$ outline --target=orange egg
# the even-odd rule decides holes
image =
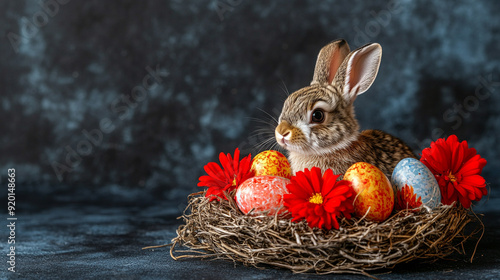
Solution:
[[[280,213],[287,211],[283,206],[283,195],[289,192],[286,187],[290,180],[282,177],[274,176],[257,176],[245,180],[238,188],[235,196],[237,205],[242,212],[246,214],[250,212],[253,208],[255,210],[250,214],[261,214],[262,212],[269,211],[267,215],[274,215],[279,209]]]
[[[362,217],[369,211],[365,218],[373,221],[380,222],[385,220],[390,216],[394,206],[394,193],[388,179],[382,171],[376,167],[368,163],[362,162],[358,162],[351,166],[344,175],[343,179],[351,182],[354,190],[357,194],[354,203],[355,216]]]
[[[278,176],[286,178],[291,178],[291,168],[289,163],[286,157],[281,153],[277,151],[272,150],[268,150],[260,153],[255,156],[252,162],[251,170],[254,171],[256,176],[262,176],[267,175]]]

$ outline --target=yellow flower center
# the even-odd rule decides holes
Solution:
[[[456,176],[452,174],[450,170],[448,177],[449,178],[451,182],[454,182],[458,179],[455,177]]]
[[[232,186],[237,186],[236,177],[233,179]]]
[[[318,204],[322,204],[323,202],[323,198],[321,194],[319,193],[315,193],[314,195],[310,197],[309,202],[311,203]]]

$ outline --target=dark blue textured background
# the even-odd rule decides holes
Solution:
[[[319,48],[336,38],[346,38],[352,49],[369,42],[379,42],[383,48],[382,64],[377,79],[371,89],[355,101],[357,117],[363,129],[373,128],[385,130],[403,139],[418,153],[434,139],[456,133],[461,140],[468,140],[488,162],[483,173],[491,188],[489,201],[480,203],[476,210],[482,212],[498,212],[500,196],[496,190],[500,182],[500,150],[498,146],[500,135],[500,20],[500,5],[498,1],[390,1],[315,1],[259,3],[244,0],[194,1],[77,1],[60,0],[60,4],[43,6],[37,1],[0,1],[0,178],[4,185],[7,168],[17,168],[20,215],[49,209],[51,215],[66,211],[68,207],[99,205],[96,212],[105,212],[90,219],[82,209],[88,223],[105,216],[107,208],[134,207],[138,213],[142,207],[155,205],[153,216],[166,211],[171,219],[184,208],[187,194],[196,191],[197,178],[203,174],[203,164],[217,160],[218,152],[233,152],[236,147],[254,154],[266,147],[258,146],[273,132],[269,115],[277,116],[286,97],[283,86],[292,91],[309,84]],[[163,240],[150,242],[166,243],[172,236],[173,230]],[[156,79],[147,79],[151,72],[156,72]],[[134,224],[131,229],[152,225]],[[44,227],[41,232],[47,234],[52,230]],[[42,256],[33,249],[34,256]]]

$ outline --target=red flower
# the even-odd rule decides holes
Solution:
[[[350,219],[350,213],[354,212],[353,201],[355,195],[350,182],[343,180],[337,182],[339,175],[334,175],[331,169],[326,170],[323,176],[321,176],[321,169],[317,167],[313,167],[310,171],[306,168],[303,172],[299,171],[291,178],[291,182],[286,186],[290,193],[284,195],[284,204],[293,217],[292,221],[295,222],[306,219],[310,228],[317,227],[329,230],[333,227],[339,229],[339,224],[336,218],[342,215]]]
[[[451,135],[446,140],[443,138],[431,143],[431,147],[423,150],[421,160],[431,171],[437,180],[441,190],[442,198],[441,203],[449,205],[458,200],[463,207],[470,208],[472,200],[479,201],[487,192],[485,180],[480,174],[487,161],[478,154],[474,148],[469,148],[466,141],[459,142],[456,135]]]
[[[420,195],[417,200],[417,197],[412,186],[408,186],[406,183],[405,185],[402,189],[397,191],[396,196],[396,203],[395,208],[398,210],[411,209],[409,210],[419,208],[422,204]]]
[[[243,182],[249,178],[254,176],[254,173],[250,171],[251,165],[251,154],[239,161],[240,150],[236,148],[233,159],[230,154],[225,155],[224,153],[219,153],[219,158],[222,168],[215,162],[211,162],[204,166],[204,169],[208,175],[200,176],[198,186],[209,187],[206,193],[206,197],[210,197],[210,201],[221,198],[227,200],[224,194],[224,191],[230,192],[238,187]]]

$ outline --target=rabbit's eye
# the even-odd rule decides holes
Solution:
[[[311,117],[311,122],[314,123],[320,123],[324,121],[325,115],[323,111],[318,109],[316,110],[314,110]]]

